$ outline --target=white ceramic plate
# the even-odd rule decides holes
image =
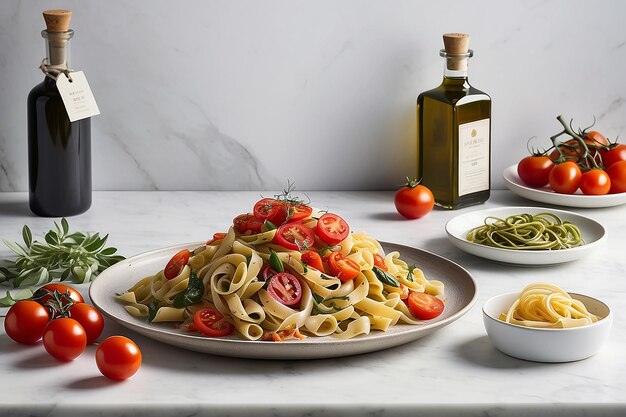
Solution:
[[[599,247],[607,238],[607,232],[601,224],[592,219],[573,212],[537,207],[501,207],[497,208],[472,211],[455,217],[448,222],[445,227],[449,240],[460,249],[477,256],[500,262],[529,266],[536,266],[563,263],[575,260],[587,255]],[[563,220],[567,220],[579,227],[585,243],[583,245],[572,248],[559,250],[536,250],[528,251],[498,248],[470,242],[466,238],[467,233],[473,228],[484,224],[484,219],[489,216],[505,218],[511,215],[524,213],[535,214],[547,212],[555,214]]]
[[[374,331],[368,335],[348,340],[341,340],[331,337],[310,337],[302,341],[292,340],[281,343],[244,340],[235,335],[224,338],[209,338],[176,330],[173,324],[150,324],[128,314],[122,305],[115,300],[114,295],[125,291],[141,278],[155,273],[160,270],[175,253],[184,248],[192,249],[204,243],[199,242],[194,244],[188,244],[156,250],[124,260],[106,270],[97,277],[90,286],[89,295],[94,305],[105,315],[123,326],[155,340],[191,350],[225,356],[264,359],[306,359],[336,357],[358,354],[380,350],[400,345],[420,338],[455,321],[467,312],[475,301],[477,293],[476,283],[470,273],[456,263],[434,254],[422,250],[389,243],[381,243],[386,251],[399,251],[402,259],[409,263],[418,265],[429,279],[437,279],[444,283],[447,300],[443,314],[423,325],[397,325],[384,332]]]
[[[520,196],[535,201],[550,204],[563,206],[583,208],[596,208],[609,207],[626,204],[626,193],[601,195],[599,196],[585,195],[579,190],[574,194],[569,195],[556,193],[547,186],[540,188],[532,188],[525,185],[520,178],[517,172],[517,163],[505,169],[503,173],[505,184],[511,191]]]

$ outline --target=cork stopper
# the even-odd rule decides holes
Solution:
[[[69,10],[54,9],[52,10],[47,10],[43,12],[43,16],[46,23],[47,29],[50,32],[68,32],[70,23],[72,16],[72,12]]]
[[[470,37],[468,34],[456,33],[448,33],[443,35],[444,46],[446,54],[451,55],[466,55],[469,51],[469,43]],[[447,67],[449,70],[462,71],[467,69],[467,57],[447,57]]]

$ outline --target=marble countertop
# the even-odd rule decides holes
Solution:
[[[364,230],[379,239],[426,249],[464,265],[474,276],[479,286],[478,302],[471,311],[455,323],[427,337],[393,349],[358,356],[309,361],[266,361],[225,358],[192,352],[155,342],[107,321],[103,336],[118,334],[129,336],[141,347],[144,363],[137,374],[125,382],[115,383],[99,375],[94,358],[94,345],[72,363],[58,363],[39,345],[25,347],[12,342],[0,328],[0,416],[32,415],[59,416],[184,416],[207,415],[234,416],[416,416],[481,416],[490,415],[513,416],[547,415],[556,416],[626,416],[626,320],[622,309],[626,295],[626,263],[624,256],[626,225],[623,221],[624,207],[574,210],[604,223],[610,234],[607,245],[582,260],[559,266],[527,268],[497,264],[462,252],[448,243],[443,225],[455,215],[479,208],[473,207],[455,212],[436,210],[421,220],[405,221],[394,210],[391,192],[308,192],[315,206],[337,212],[348,220],[354,231]],[[483,328],[481,306],[490,296],[519,289],[537,280],[553,281],[568,290],[598,297],[614,308],[614,327],[608,343],[600,353],[584,361],[560,364],[541,364],[513,359],[494,349]],[[111,233],[109,242],[127,256],[178,243],[203,240],[226,227],[237,213],[249,211],[259,196],[259,192],[95,192],[93,206],[87,213],[70,219],[72,229]],[[32,216],[27,207],[27,193],[0,193],[0,237],[19,241],[22,224],[28,224],[36,237],[48,230],[53,221]],[[536,205],[505,191],[495,191],[485,207]],[[10,255],[6,248],[1,247],[0,258]],[[80,285],[81,292],[87,293],[87,285]]]

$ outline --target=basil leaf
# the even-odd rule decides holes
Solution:
[[[373,271],[378,280],[382,283],[396,288],[400,287],[400,284],[394,276],[385,271],[378,267],[374,266]]]
[[[157,313],[159,308],[158,304],[155,300],[148,305],[149,313],[148,318],[148,322],[152,322],[156,316]]]
[[[273,270],[274,269],[277,273],[281,273],[284,272],[284,267],[283,263],[278,256],[278,254],[272,249],[270,249],[270,255],[269,262]]]
[[[411,282],[414,282],[413,275],[413,270],[417,268],[416,265],[409,265],[408,268],[408,272],[407,277],[406,279]]]
[[[325,299],[321,296],[313,292],[312,291],[312,295],[313,297],[315,302],[318,304],[322,303],[324,300]]]
[[[198,303],[201,299],[204,293],[204,285],[201,279],[199,279],[195,273],[191,272],[187,288],[179,293],[174,297],[173,304],[174,307],[179,308],[187,307],[194,304]]]

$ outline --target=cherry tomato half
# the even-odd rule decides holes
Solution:
[[[179,275],[182,270],[189,260],[191,253],[188,249],[183,249],[173,256],[167,264],[164,270],[164,276],[168,279],[172,279]]]
[[[274,242],[282,246],[287,249],[294,250],[303,250],[312,247],[315,241],[315,238],[313,230],[305,226],[299,222],[288,223],[279,227],[274,237]]]
[[[424,216],[431,212],[434,206],[434,197],[430,189],[420,184],[416,180],[408,179],[408,183],[397,191],[394,197],[394,203],[397,210],[403,217],[410,219],[416,219]]]
[[[267,281],[273,276],[277,274],[277,272],[269,265],[267,265],[262,268],[260,275],[263,281]]]
[[[33,344],[41,339],[45,328],[48,323],[50,318],[48,310],[38,302],[30,300],[19,301],[12,306],[7,313],[4,322],[4,327],[7,335],[16,342],[23,344]]]
[[[323,242],[329,245],[336,245],[346,239],[349,234],[350,228],[343,218],[335,214],[330,213],[326,213],[319,218],[316,228],[316,234]]]
[[[551,171],[549,177],[549,183],[551,188],[557,193],[570,194],[575,193],[579,186],[582,173],[578,165],[570,160],[556,165]]]
[[[234,325],[224,319],[224,315],[215,308],[207,307],[197,311],[194,315],[194,324],[198,331],[209,337],[223,337],[232,334],[234,330]]]
[[[602,153],[602,160],[604,168],[609,168],[617,162],[626,160],[626,145],[622,144],[617,145],[612,147],[607,151]]]
[[[359,274],[360,270],[360,266],[353,260],[344,256],[341,252],[333,252],[329,255],[328,260],[329,266],[331,273],[342,281],[348,281],[355,278]]]
[[[611,186],[610,193],[619,193],[626,192],[626,161],[618,161],[612,165],[606,170],[611,180]]]
[[[79,303],[72,306],[69,311],[70,317],[78,321],[85,331],[87,339],[87,344],[93,344],[101,334],[104,326],[104,321],[103,317],[99,311],[90,305],[85,303]]]
[[[289,307],[295,306],[299,304],[302,296],[302,288],[300,283],[295,276],[287,272],[283,272],[275,275],[271,278],[267,291],[273,298],[282,304]]]
[[[374,265],[377,267],[386,271],[388,270],[388,267],[386,265],[382,256],[378,254],[374,254]]]
[[[85,331],[78,321],[71,318],[58,318],[49,322],[44,331],[43,336],[43,344],[47,352],[52,356],[61,361],[71,361],[80,355],[86,348],[87,337]]]
[[[234,229],[239,234],[244,234],[248,233],[253,234],[257,234],[261,232],[261,228],[264,222],[265,221],[256,217],[253,214],[249,213],[247,214],[242,214],[236,217],[233,221]]]
[[[519,176],[524,183],[532,187],[542,187],[548,184],[550,171],[553,169],[554,165],[553,161],[547,156],[538,156],[532,155],[524,158],[518,163],[517,170]]]
[[[124,380],[130,377],[136,373],[140,366],[142,361],[142,355],[138,346],[131,340],[122,336],[111,336],[101,343],[96,351],[96,363],[101,373],[108,378],[115,380]]]
[[[432,295],[425,293],[411,291],[408,297],[408,301],[407,303],[410,311],[413,316],[420,320],[427,320],[432,319],[441,315],[444,309],[444,303],[438,298]]]
[[[264,221],[266,220],[277,226],[279,226],[284,223],[288,215],[288,209],[287,204],[272,198],[264,198],[256,203],[253,210],[255,217]]]
[[[312,208],[310,206],[302,204],[296,204],[294,205],[290,205],[288,210],[289,212],[288,216],[287,221],[292,222],[304,220],[310,216],[312,212]]]
[[[580,188],[583,193],[587,195],[604,195],[608,193],[611,187],[611,181],[609,175],[605,171],[598,169],[593,169],[582,174],[580,182]]]
[[[78,303],[84,303],[84,300],[82,296],[77,290],[70,286],[60,283],[50,283],[41,287],[35,291],[33,297],[36,301],[45,306],[47,302],[53,298],[51,294],[57,291],[61,294],[66,294],[70,297],[73,302]]]
[[[304,251],[301,256],[301,261],[308,266],[318,270],[319,271],[323,272],[325,271],[323,262],[321,256],[317,252],[311,251]]]

